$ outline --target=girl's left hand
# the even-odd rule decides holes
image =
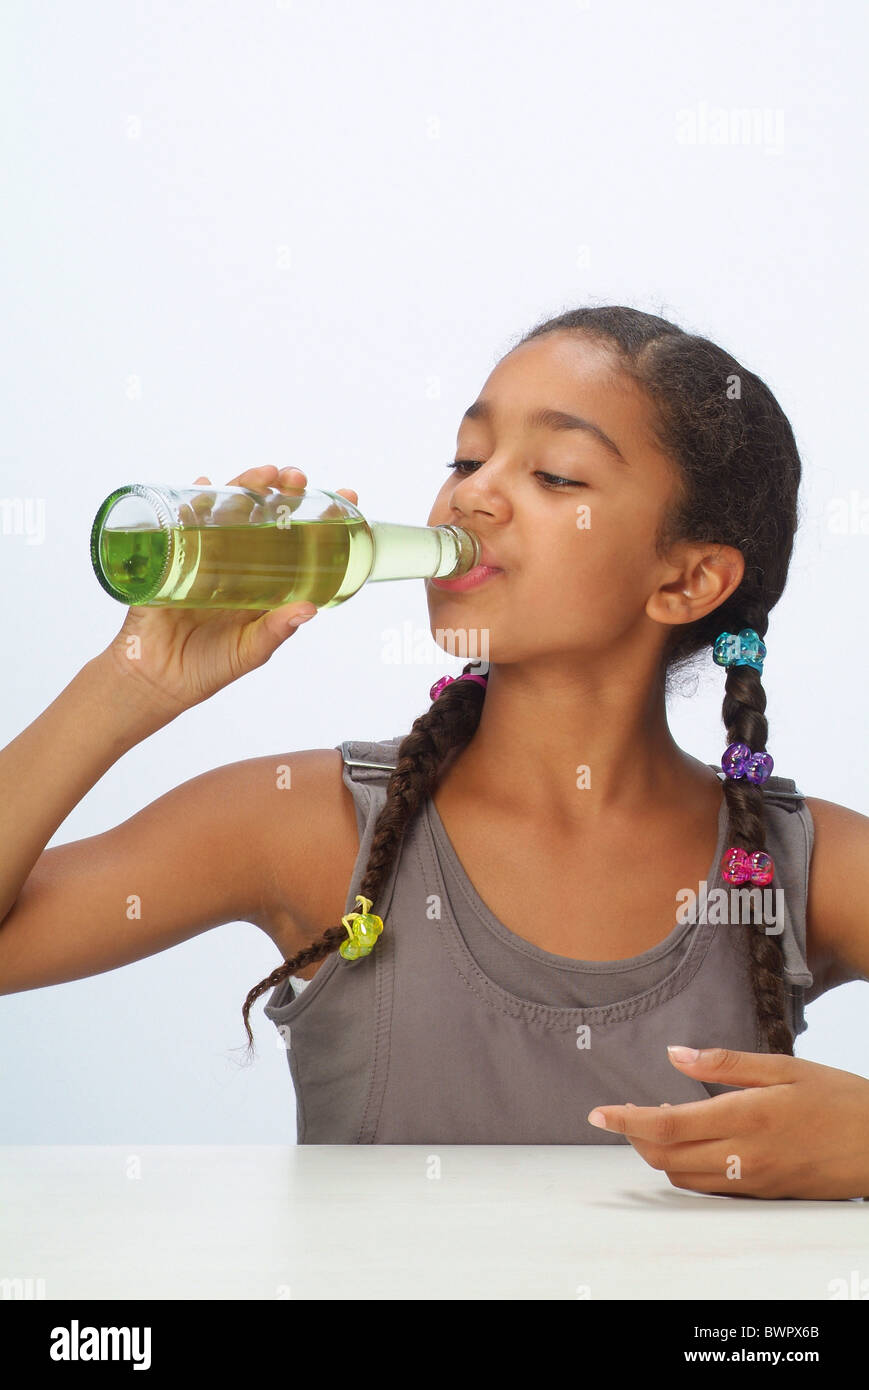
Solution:
[[[869,1196],[869,1080],[859,1075],[783,1054],[753,1053],[713,1047],[700,1052],[696,1061],[680,1060],[670,1051],[670,1059],[683,1073],[703,1081],[745,1087],[695,1102],[638,1107],[629,1104],[598,1107],[588,1115],[604,1115],[608,1131],[623,1133],[647,1164],[666,1173],[673,1186],[710,1194],[772,1198],[839,1199]]]

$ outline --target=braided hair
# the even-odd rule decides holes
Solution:
[[[659,556],[677,541],[716,542],[739,549],[744,559],[744,578],[723,603],[696,621],[673,626],[661,654],[668,689],[701,652],[708,652],[720,632],[750,628],[765,638],[770,612],[784,590],[796,529],[801,463],[790,423],[766,384],[719,346],[660,317],[625,306],[589,306],[545,319],[520,338],[514,347],[548,333],[567,333],[605,346],[613,353],[617,366],[645,392],[653,407],[652,428],[659,444],[677,467],[679,478],[673,502],[661,520],[655,540]],[[434,791],[451,752],[457,754],[471,741],[480,721],[486,690],[475,681],[455,680],[416,719],[400,745],[358,892],[376,904],[412,819]],[[757,1018],[757,1050],[793,1055],[793,1036],[788,1023],[780,938],[747,925],[751,975]],[[743,742],[756,752],[767,748],[766,696],[759,672],[750,666],[730,666],[727,671],[722,712],[728,743]],[[765,849],[764,792],[749,781],[727,777],[722,784],[727,810],[727,844],[751,851]],[[321,936],[283,963],[248,993],[242,1012],[250,1050],[254,1047],[248,1012],[257,998],[289,976],[335,952],[348,935],[343,924],[328,926]]]

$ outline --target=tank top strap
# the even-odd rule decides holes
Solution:
[[[341,752],[343,761],[352,781],[363,783],[382,780],[385,785],[391,772],[397,764],[397,754],[399,745],[407,735],[402,734],[389,739],[377,741],[365,740],[346,740],[336,747]]]
[[[377,815],[385,803],[388,780],[397,762],[397,750],[404,734],[391,739],[378,741],[368,740],[345,740],[335,747],[341,753],[344,766],[342,770],[344,784],[350,791],[355,803],[360,840],[369,848]]]
[[[344,784],[350,791],[355,803],[360,843],[347,897],[346,912],[356,909],[355,897],[368,860],[379,814],[385,804],[389,779],[397,763],[398,747],[407,734],[401,734],[385,740],[345,740],[335,746],[341,753],[344,766],[342,770]],[[383,887],[383,908],[391,897],[398,868],[396,860]]]
[[[789,811],[796,811],[804,800],[804,795],[793,779],[775,775],[771,775],[762,788],[766,800],[779,805]]]
[[[388,779],[397,761],[397,748],[405,734],[392,739],[379,741],[363,740],[346,740],[333,747],[343,755],[342,779],[354,798],[359,844],[345,900],[345,914],[359,909],[355,899],[369,859],[378,815],[385,802]],[[293,975],[278,984],[270,995],[264,1013],[282,1027],[288,1020],[295,1001],[315,982]],[[320,989],[334,967],[331,961],[323,965],[315,978],[320,980]],[[396,864],[388,879],[389,898],[394,887]]]
[[[765,800],[778,805],[789,811],[796,811],[800,809],[800,803],[804,803],[804,794],[796,785],[793,779],[777,775],[771,775],[761,787]],[[719,764],[707,764],[716,774],[722,785],[727,780]]]

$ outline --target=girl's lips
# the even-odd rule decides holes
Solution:
[[[498,568],[485,565],[478,565],[464,575],[454,579],[441,579],[433,578],[429,581],[436,587],[449,591],[461,591],[476,588],[490,578],[505,572]]]

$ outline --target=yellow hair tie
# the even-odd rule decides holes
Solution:
[[[370,953],[383,929],[383,922],[380,917],[370,912],[372,901],[361,895],[356,895],[355,901],[362,905],[362,913],[354,912],[342,917],[342,922],[349,935],[349,940],[342,942],[338,953],[347,960],[355,960]]]

